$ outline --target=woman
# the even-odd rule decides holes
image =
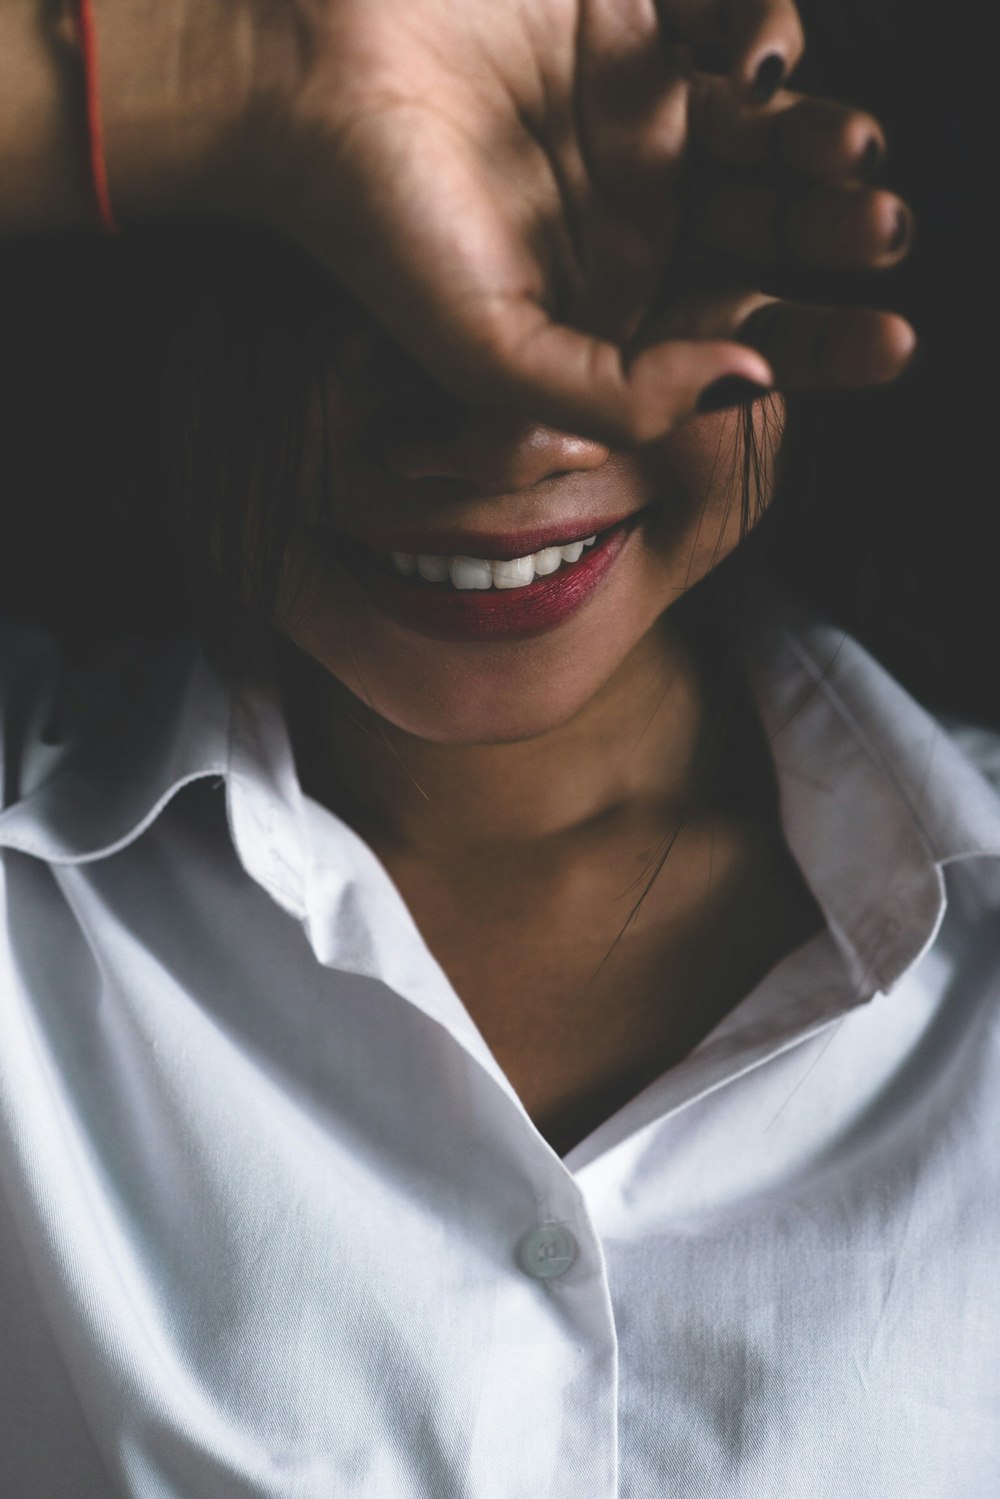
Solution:
[[[98,11],[111,200],[124,217],[223,211],[263,221],[304,245],[338,282],[305,282],[303,327],[283,323],[301,390],[274,433],[250,433],[223,317],[193,315],[174,341],[171,387],[176,536],[201,605],[201,642],[130,643],[87,673],[67,671],[45,637],[12,631],[5,654],[3,1062],[4,1486],[12,1494],[221,1496],[920,1495],[987,1499],[998,1485],[994,979],[1000,801],[952,741],[857,645],[773,595],[737,550],[775,488],[785,388],[879,384],[906,367],[913,330],[889,312],[805,306],[784,297],[804,268],[831,274],[895,265],[909,243],[906,205],[864,182],[884,143],[875,119],[783,88],[802,46],[796,13],[782,2],[698,8],[366,1],[257,12],[109,3]],[[84,210],[59,49],[27,4],[2,14],[8,229],[73,222]],[[704,66],[725,36],[724,75]]]

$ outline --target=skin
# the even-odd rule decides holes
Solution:
[[[544,1136],[561,1153],[692,1047],[820,918],[782,839],[768,757],[743,695],[721,687],[697,640],[675,626],[670,607],[736,547],[740,539],[736,415],[732,411],[696,418],[648,449],[624,450],[456,403],[373,333],[366,335],[370,385],[384,396],[357,401],[342,387],[331,410],[336,528],[387,549],[401,524],[513,528],[576,515],[644,513],[644,521],[600,590],[566,621],[534,640],[471,644],[435,640],[386,616],[351,572],[318,549],[307,521],[292,546],[277,621],[286,642],[280,668],[300,774],[305,790],[349,821],[383,860],[429,943]],[[705,739],[721,697],[729,725],[725,753],[707,782]],[[754,416],[764,454],[777,453],[777,422],[758,403]],[[666,844],[670,855],[634,920],[622,931]]]

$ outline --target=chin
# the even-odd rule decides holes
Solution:
[[[289,636],[321,668],[377,716],[407,734],[428,742],[454,746],[520,743],[539,738],[569,723],[600,691],[618,663],[563,658],[556,669],[537,657],[551,655],[520,647],[441,649],[439,642],[420,642],[413,650],[382,655],[371,650],[347,660],[341,650],[332,651],[312,632],[301,630]]]
[[[448,640],[425,633],[409,618],[400,620],[384,608],[348,572],[316,569],[301,592],[288,594],[275,620],[279,629],[330,677],[384,721],[421,740],[442,745],[500,745],[534,740],[568,725],[590,703],[622,681],[622,669],[629,661],[640,667],[654,628],[677,600],[729,549],[714,526],[694,527],[696,537],[657,548],[639,528],[600,588],[566,619],[533,635],[489,640]],[[300,559],[300,579],[312,559],[307,553]],[[312,685],[322,695],[322,676]]]

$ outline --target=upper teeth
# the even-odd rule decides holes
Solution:
[[[532,554],[509,560],[497,560],[460,556],[445,556],[394,551],[390,553],[392,565],[398,573],[407,576],[417,573],[428,582],[441,583],[449,580],[457,589],[509,589],[523,587],[532,582],[535,577],[545,576],[557,570],[565,562],[576,562],[585,548],[596,543],[596,533],[584,540],[545,548]]]

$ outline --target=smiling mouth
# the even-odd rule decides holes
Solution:
[[[508,640],[544,633],[577,612],[600,587],[643,518],[641,511],[587,537],[512,558],[494,559],[438,554],[394,553],[342,535],[331,548],[334,558],[357,578],[375,604],[398,621],[431,637],[468,642]]]

